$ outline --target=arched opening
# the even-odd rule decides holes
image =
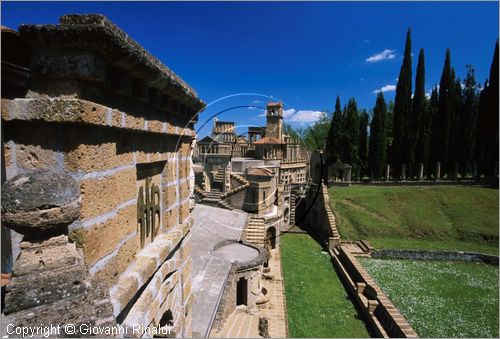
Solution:
[[[276,231],[275,227],[269,227],[266,232],[265,244],[266,248],[271,249],[275,249],[276,247]]]
[[[247,279],[243,278],[243,277],[238,280],[237,285],[237,292],[236,290],[237,295],[236,302],[236,306],[241,305],[247,305],[248,282]]]
[[[170,309],[166,311],[165,311],[160,320],[158,324],[159,328],[159,332],[152,337],[159,338],[175,338],[176,334],[173,329],[174,323],[173,319],[173,315]]]

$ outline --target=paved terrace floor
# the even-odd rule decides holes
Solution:
[[[229,210],[199,204],[193,209],[194,225],[191,231],[192,235],[192,263],[193,275],[192,286],[194,293],[194,299],[192,325],[193,337],[207,337],[221,297],[231,266],[231,261],[213,255],[215,245],[224,240],[240,240],[244,228],[247,220],[247,213],[241,211]]]

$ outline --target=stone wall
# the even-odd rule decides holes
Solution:
[[[193,222],[190,212],[190,145],[195,133],[193,128],[197,112],[205,106],[193,90],[164,65],[102,15],[69,15],[61,17],[59,25],[24,25],[19,28],[20,36],[32,50],[30,80],[24,97],[2,98],[2,106],[4,172],[7,181],[18,174],[28,174],[38,171],[67,174],[75,180],[79,188],[80,209],[77,218],[67,225],[65,233],[82,254],[85,271],[89,278],[102,284],[109,293],[114,315],[118,323],[129,326],[133,324],[156,325],[168,311],[172,313],[175,335],[190,336],[192,294],[190,288],[190,228]]]
[[[302,221],[301,223],[303,227],[313,232],[322,239],[326,247],[331,249],[340,243],[340,236],[336,228],[336,220],[330,206],[328,190],[325,184],[321,183],[321,185],[310,185],[304,202],[305,206],[301,210],[302,215],[295,218]]]

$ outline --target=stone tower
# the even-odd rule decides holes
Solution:
[[[272,137],[282,141],[283,117],[283,106],[281,102],[272,102],[267,104],[267,113],[266,117],[267,121],[266,130],[266,137]]]

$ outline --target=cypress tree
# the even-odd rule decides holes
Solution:
[[[480,100],[478,112],[478,126],[476,158],[478,160],[480,173],[488,177],[492,174],[496,162],[498,162],[498,156],[499,146],[498,142],[499,104],[499,86],[498,82],[499,72],[499,63],[498,65],[499,51],[498,41],[497,39],[492,63],[490,68],[489,81],[485,85],[480,95]]]
[[[432,176],[434,172],[435,161],[436,157],[437,150],[435,148],[438,143],[440,135],[435,131],[439,131],[439,120],[438,111],[439,103],[438,88],[436,84],[431,93],[431,97],[429,102],[428,111],[428,117],[430,121],[428,129],[429,137],[429,150],[427,154],[427,158],[424,161],[425,172],[426,172],[428,177]]]
[[[423,155],[424,150],[421,148],[423,144],[423,140],[427,122],[425,119],[426,109],[425,84],[425,70],[424,51],[422,48],[419,53],[416,75],[415,88],[412,105],[412,111],[409,129],[409,136],[410,150],[408,168],[411,175],[415,176],[418,169],[418,163],[423,162],[424,154]]]
[[[463,96],[463,105],[460,114],[458,134],[458,149],[461,151],[457,153],[461,176],[465,176],[471,172],[475,143],[477,119],[477,110],[478,106],[477,91],[477,85],[474,74],[474,70],[471,65],[467,65],[467,75],[464,83]]]
[[[485,174],[484,169],[484,165],[486,158],[486,149],[488,140],[487,133],[488,128],[487,105],[486,95],[488,87],[488,81],[486,80],[484,84],[483,88],[480,92],[479,97],[478,109],[477,126],[477,135],[476,142],[474,159],[478,167],[478,175]]]
[[[384,98],[383,93],[379,92],[377,96],[375,107],[374,106],[372,120],[370,126],[369,151],[369,170],[374,179],[379,179],[383,174],[383,170],[386,163],[387,132],[386,129],[386,119],[387,107]]]
[[[360,171],[361,177],[367,174],[368,162],[368,129],[369,117],[365,109],[360,115],[359,124],[359,137],[360,135],[359,144],[359,155]]]
[[[345,140],[346,143],[344,147],[343,154],[344,152],[342,160],[353,167],[353,173],[357,172],[359,159],[358,155],[359,143],[359,119],[356,102],[354,98],[351,98],[348,103],[345,115],[345,122],[344,126]]]
[[[449,122],[449,149],[446,169],[448,174],[450,175],[455,172],[455,167],[459,162],[460,154],[462,151],[459,147],[459,138],[460,118],[462,114],[463,105],[462,100],[462,85],[460,79],[455,77],[456,73],[452,67],[452,79],[454,80],[450,91],[450,105],[451,103]]]
[[[411,30],[408,29],[407,33],[403,63],[401,67],[396,88],[394,112],[394,123],[393,129],[394,139],[392,145],[392,154],[391,159],[395,170],[396,176],[400,175],[401,167],[402,164],[408,163],[409,143],[408,133],[409,119],[411,113],[412,77],[411,37]]]
[[[442,166],[448,162],[448,156],[450,137],[450,125],[452,113],[451,110],[452,93],[454,85],[454,79],[452,79],[450,52],[448,48],[446,51],[445,61],[440,81],[437,113],[433,116],[432,133],[431,158],[432,163],[441,162]]]
[[[386,121],[385,125],[386,129],[386,137],[387,135],[386,144],[386,163],[390,164],[391,162],[392,164],[392,157],[391,159],[392,154],[393,132],[394,110],[394,101],[390,100],[387,107]]]
[[[490,123],[488,124],[489,128],[487,132],[489,137],[488,150],[488,162],[484,172],[488,175],[490,175],[494,172],[495,163],[498,163],[499,157],[499,44],[497,39],[494,54],[490,70],[488,92],[487,91],[488,111],[488,119]]]
[[[332,163],[336,162],[340,157],[341,136],[343,128],[342,124],[343,116],[341,108],[340,99],[338,95],[336,99],[335,109],[332,118],[329,130],[326,144],[326,148],[327,162]]]

